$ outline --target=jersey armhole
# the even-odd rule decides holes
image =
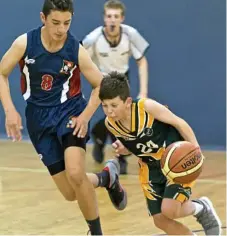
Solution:
[[[28,53],[29,43],[28,37],[28,33],[24,34],[26,35],[26,46],[25,51],[21,59],[24,60],[26,57]]]

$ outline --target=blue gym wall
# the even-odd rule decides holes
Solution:
[[[149,96],[169,106],[174,112],[188,121],[194,130],[201,145],[208,147],[224,149],[226,142],[226,101],[225,97],[226,85],[226,11],[225,0],[124,0],[127,9],[125,22],[137,28],[150,43],[150,48],[146,54],[149,64]],[[13,1],[1,1],[0,12],[1,31],[0,36],[0,58],[17,36],[40,24],[39,14],[43,0],[15,0]],[[71,29],[80,40],[90,31],[102,23],[102,6],[105,0],[76,0],[75,5],[75,15]],[[10,84],[13,100],[24,121],[24,110],[25,104],[20,93],[18,68],[16,68],[10,76]],[[138,92],[138,75],[135,63],[132,59],[130,69],[132,94],[136,96]],[[0,131],[1,137],[5,137],[3,109],[0,106]],[[83,81],[83,92],[88,98],[90,91],[90,86]],[[92,123],[103,115],[100,108],[93,118]],[[28,133],[25,128],[24,135]]]

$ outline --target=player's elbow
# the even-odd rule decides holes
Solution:
[[[5,86],[8,86],[8,76],[7,76],[0,72],[0,87],[5,88]]]
[[[146,58],[147,57],[143,56],[137,60],[136,61],[138,66],[140,67],[141,66],[145,66],[143,65],[147,66],[148,63]]]
[[[1,70],[1,65],[0,68],[0,79],[7,80],[8,76],[8,72],[7,74],[2,68]]]
[[[173,124],[172,124],[176,129],[180,131],[180,130],[184,130],[188,128],[186,127],[189,127],[188,123],[183,119],[179,117],[176,117],[174,120]]]

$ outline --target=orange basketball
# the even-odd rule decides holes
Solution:
[[[186,141],[179,141],[174,143],[173,143],[167,147],[161,159],[161,166],[163,174],[168,178],[168,179],[180,184],[189,183],[197,179],[200,174],[201,173],[204,159],[200,149],[201,148],[197,147],[191,143]]]

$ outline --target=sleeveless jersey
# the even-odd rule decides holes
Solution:
[[[106,118],[105,122],[108,129],[117,139],[119,139],[126,148],[135,155],[140,158],[144,161],[160,160],[163,153],[166,147],[170,144],[179,140],[183,140],[178,131],[174,127],[170,125],[157,120],[153,116],[144,110],[144,103],[145,99],[140,99],[133,102],[132,105],[131,126],[131,130],[129,130],[122,125],[119,121],[115,122],[110,118]]]
[[[79,43],[69,31],[64,46],[59,51],[52,53],[47,51],[44,47],[41,41],[41,27],[28,31],[27,36],[27,45],[25,53],[19,64],[21,73],[21,89],[24,99],[29,103],[39,106],[56,106],[63,103],[81,93],[80,78],[80,72],[78,62]]]

